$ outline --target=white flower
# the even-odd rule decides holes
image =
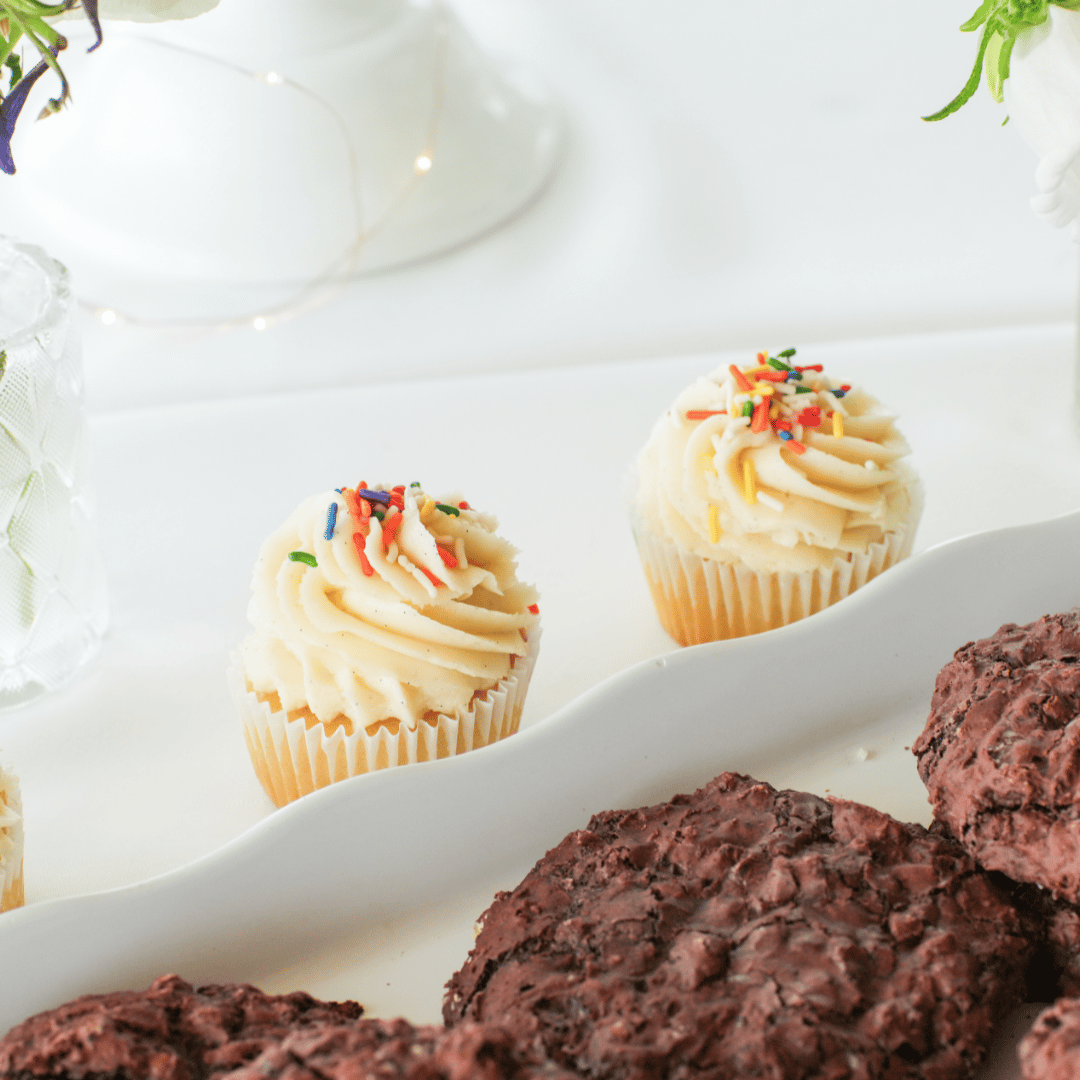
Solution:
[[[1015,125],[1023,138],[1040,157],[1035,176],[1039,194],[1031,199],[1032,208],[1040,216],[1057,227],[1069,226],[1072,240],[1080,242],[1080,11],[1067,10],[1051,4],[1047,22],[1018,34],[1011,58],[1009,76],[1004,85],[1004,95],[1011,125]]]

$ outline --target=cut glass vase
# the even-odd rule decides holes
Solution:
[[[22,703],[62,684],[97,651],[107,623],[107,604],[102,567],[95,538],[94,516],[87,475],[88,460],[79,341],[72,323],[72,302],[66,269],[39,249],[0,236],[0,708]]]

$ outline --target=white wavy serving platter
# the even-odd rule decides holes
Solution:
[[[1023,622],[1080,604],[1080,511],[1048,522],[975,535],[941,545],[891,570],[843,602],[809,620],[760,636],[676,651],[614,676],[543,722],[505,742],[455,759],[392,770],[343,782],[285,807],[215,853],[170,874],[115,891],[37,904],[0,917],[0,1032],[31,1014],[88,992],[139,987],[172,970],[195,982],[249,980],[273,992],[303,988],[323,997],[355,997],[374,1015],[405,1015],[417,1022],[438,1021],[442,985],[466,957],[474,921],[498,888],[511,887],[541,854],[597,811],[658,801],[698,786],[725,769],[745,771],[774,783],[861,799],[906,819],[929,820],[928,806],[907,747],[923,725],[936,673],[957,647],[1010,621]],[[987,1077],[1012,1075],[1007,1061],[984,1072]]]

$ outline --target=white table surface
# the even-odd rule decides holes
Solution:
[[[224,679],[228,654],[244,633],[250,570],[260,541],[311,491],[359,479],[420,480],[432,490],[459,488],[474,505],[497,511],[504,534],[521,547],[521,575],[539,584],[544,632],[541,654],[526,708],[525,724],[540,723],[575,696],[631,664],[674,647],[655,621],[623,510],[622,477],[655,418],[684,384],[716,364],[747,359],[737,353],[329,390],[133,409],[98,415],[92,422],[101,529],[112,598],[112,627],[100,655],[62,691],[0,717],[0,748],[24,783],[27,901],[120,886],[178,866],[215,848],[274,810],[252,772]],[[1071,327],[1053,326],[853,342],[800,349],[800,358],[872,388],[899,411],[928,493],[917,549],[969,532],[1044,519],[1080,506],[1080,450],[1068,412],[1073,351]]]

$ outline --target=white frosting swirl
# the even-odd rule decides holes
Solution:
[[[838,555],[863,551],[907,520],[918,480],[901,458],[909,452],[907,444],[877,400],[856,387],[845,391],[825,375],[808,369],[784,382],[768,382],[759,377],[762,370],[784,377],[774,368],[757,364],[744,370],[754,390],[748,392],[727,367],[687,387],[657,424],[639,457],[634,509],[641,526],[686,550],[722,562],[739,562],[758,572],[803,571],[830,566]],[[747,401],[754,408],[764,400],[769,419],[738,415]],[[746,476],[749,461],[753,476],[748,494]],[[820,425],[800,424],[820,417]],[[833,412],[841,417],[834,428]]]
[[[332,491],[308,498],[262,546],[253,574],[253,593],[247,614],[256,631],[240,649],[249,686],[258,693],[275,694],[286,711],[308,709],[321,722],[342,718],[363,727],[394,718],[413,729],[428,712],[453,714],[510,672],[515,658],[526,654],[528,630],[537,622],[535,589],[516,581],[515,549],[495,534],[496,518],[466,507],[455,514],[435,508],[436,502],[457,508],[461,497],[450,495],[434,501],[415,485],[401,492],[402,510],[389,506],[384,521],[367,517],[367,535],[348,505],[353,493]],[[330,505],[337,507],[332,537],[325,539]],[[316,566],[290,559],[292,552],[303,552]],[[367,571],[354,541],[354,533],[360,533]]]

